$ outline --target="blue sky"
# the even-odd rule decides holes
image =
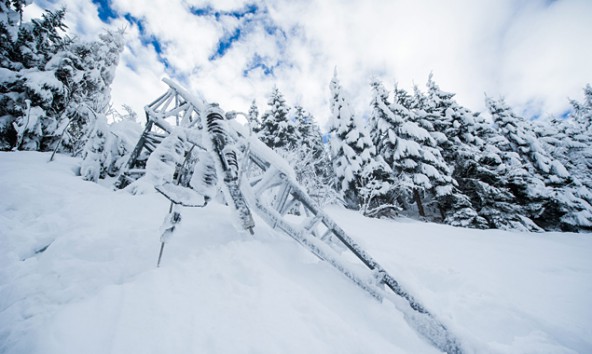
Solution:
[[[171,77],[194,91],[201,91],[208,100],[220,102],[223,108],[246,111],[255,98],[261,111],[265,110],[266,98],[274,84],[283,92],[289,104],[302,104],[322,122],[328,118],[328,85],[335,67],[357,113],[364,116],[369,111],[370,79],[377,76],[390,89],[397,80],[399,86],[411,90],[414,84],[422,89],[431,71],[441,88],[457,94],[457,100],[472,110],[484,110],[484,93],[494,97],[503,96],[517,111],[531,117],[548,114],[563,115],[569,106],[568,97],[579,99],[585,84],[592,81],[592,46],[586,45],[592,37],[592,0],[448,0],[385,1],[379,0],[275,0],[265,1],[217,0],[154,0],[147,2],[132,0],[34,0],[34,8],[67,7],[70,31],[75,35],[92,37],[105,28],[127,28],[126,46],[113,87],[114,104],[126,103],[138,110],[165,89],[161,77]]]
[[[243,20],[240,25],[225,34],[219,39],[215,49],[209,56],[209,60],[213,61],[224,56],[234,43],[240,40],[244,32],[248,31],[249,27],[258,14],[262,12],[260,8],[255,4],[246,3],[242,8],[225,11],[218,10],[209,5],[203,7],[189,6],[187,10],[196,16],[213,18],[219,21],[221,17],[226,16],[234,17],[238,20]],[[158,56],[159,60],[167,69],[172,70],[169,63],[164,54],[162,49],[162,45],[157,37],[146,30],[145,24],[146,20],[138,18],[128,12],[122,13],[118,13],[111,5],[111,1],[107,0],[91,0],[97,7],[99,19],[105,24],[109,24],[115,19],[122,17],[132,26],[137,27],[143,45],[152,47]],[[244,71],[244,76],[247,76],[250,71],[256,68],[262,68],[266,75],[273,75],[273,66],[268,66],[264,61],[261,56],[255,54],[251,63]],[[270,34],[278,29],[271,27]]]

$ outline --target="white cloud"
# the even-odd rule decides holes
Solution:
[[[23,9],[23,21],[29,21],[32,19],[41,17],[44,11],[43,10],[38,4],[33,3]]]
[[[592,1],[556,1],[547,8],[537,8],[522,16],[521,21],[514,23],[507,33],[506,50],[504,58],[504,68],[500,91],[507,93],[510,103],[525,105],[530,101],[540,101],[543,105],[542,109],[553,112],[558,112],[565,108],[567,96],[580,96],[580,91],[586,83],[592,81],[592,68],[590,64],[592,57],[592,47],[586,44],[592,36]]]
[[[403,88],[411,89],[416,82],[422,89],[430,71],[434,72],[436,80],[444,90],[455,92],[459,102],[475,110],[483,110],[483,92],[493,97],[503,95],[519,112],[526,111],[559,114],[568,108],[567,97],[579,98],[584,85],[592,80],[592,47],[588,44],[592,35],[592,2],[588,0],[526,0],[517,2],[513,0],[420,0],[416,1],[348,0],[275,0],[257,3],[260,13],[248,15],[241,20],[231,16],[195,16],[188,11],[190,6],[226,11],[243,9],[247,2],[236,0],[214,1],[189,1],[156,0],[149,2],[113,0],[111,5],[120,13],[128,13],[141,20],[147,35],[156,37],[160,41],[164,56],[179,77],[184,77],[191,89],[202,91],[207,99],[220,102],[224,108],[247,110],[253,98],[257,99],[260,110],[264,111],[267,95],[275,83],[291,103],[301,103],[323,122],[328,118],[328,84],[335,67],[359,114],[369,111],[369,78],[379,76],[390,89],[397,79]],[[135,69],[122,65],[118,70],[113,92],[115,103],[132,102],[135,109],[147,103],[164,90],[159,81],[166,71],[151,47],[143,47],[137,27],[130,27],[128,45],[121,61]],[[105,26],[98,21],[95,5],[88,0],[66,0],[76,22],[75,29],[89,33]],[[233,33],[246,17],[252,20],[242,28],[241,36],[221,57],[211,60],[221,38]],[[243,73],[257,54],[275,75],[265,75],[263,68],[254,68],[245,78]]]
[[[126,45],[120,58],[120,62],[117,68],[114,82],[112,86],[112,98],[114,107],[118,109],[125,103],[134,109],[143,120],[144,115],[143,107],[166,91],[167,86],[160,80],[166,76],[164,66],[159,60],[152,47],[147,47],[142,44],[137,26],[131,26],[128,24],[125,35],[126,41]],[[120,20],[113,23],[114,28],[120,28],[127,24]]]

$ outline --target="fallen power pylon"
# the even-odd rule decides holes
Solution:
[[[464,353],[461,343],[452,333],[407,291],[320,208],[296,181],[293,171],[281,157],[254,136],[249,129],[235,121],[236,112],[225,113],[217,104],[207,104],[203,99],[193,96],[172,81],[164,79],[169,88],[167,92],[145,108],[147,121],[144,131],[116,183],[117,188],[125,188],[142,177],[152,174],[152,182],[157,190],[171,200],[171,207],[164,225],[160,256],[167,240],[180,220],[182,206],[204,206],[221,188],[226,202],[232,208],[238,226],[253,233],[255,226],[251,213],[253,211],[272,228],[281,230],[321,259],[327,262],[361,288],[380,301],[385,299],[393,303],[404,315],[408,323],[440,350],[450,353]],[[149,166],[163,164],[165,168],[155,168],[156,171],[169,171],[163,176],[154,176]],[[286,217],[287,213],[299,207],[301,218]],[[352,254],[360,263],[354,264],[347,253]]]

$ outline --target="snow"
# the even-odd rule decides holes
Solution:
[[[239,133],[242,137],[246,137],[248,148],[254,155],[263,158],[264,160],[272,162],[276,168],[277,168],[287,175],[294,177],[295,173],[292,167],[289,166],[285,159],[281,158],[276,152],[258,139],[256,135],[251,135],[248,128],[233,120],[226,122],[231,129],[230,132],[235,131]]]
[[[61,92],[64,88],[64,84],[57,79],[54,71],[38,71],[35,69],[30,69],[22,71],[26,73],[26,84],[27,88],[34,92],[35,94],[39,95],[42,100],[50,103],[53,98],[54,93],[51,91]]]
[[[409,326],[400,312],[389,302],[380,303],[289,238],[268,227],[256,216],[255,236],[236,232],[230,223],[230,208],[212,201],[206,208],[181,208],[182,220],[164,251],[161,269],[155,267],[159,246],[159,228],[171,202],[158,193],[133,196],[123,191],[115,192],[76,176],[80,160],[60,156],[48,164],[49,154],[32,152],[0,153],[0,353],[434,353],[439,352]],[[393,220],[370,219],[341,208],[329,208],[328,213],[335,221],[459,338],[469,353],[592,353],[592,307],[588,305],[592,287],[592,239],[586,235],[563,233],[520,233],[495,230],[470,230],[403,219]]]
[[[452,321],[461,338],[472,338],[477,352],[531,353],[550,352],[554,353],[589,352],[592,347],[592,309],[585,303],[592,288],[592,263],[587,255],[591,251],[592,239],[571,234],[549,233],[540,234],[507,232],[496,230],[472,230],[412,221],[396,223],[396,233],[392,221],[378,220],[354,224],[350,221],[353,215],[331,213],[338,223],[349,223],[347,230],[354,235],[365,235],[358,242],[385,267],[401,279],[417,298],[442,318]]]
[[[17,73],[11,70],[1,67],[0,68],[0,82],[3,83],[11,83],[17,81],[18,76]]]
[[[183,87],[177,84],[173,81],[167,78],[163,78],[162,81],[170,87],[176,91],[181,94],[181,96],[187,100],[194,108],[201,112],[205,109],[206,102],[205,98],[203,98],[202,94],[198,92],[193,94],[184,89]]]
[[[431,136],[429,132],[422,128],[417,125],[417,123],[409,121],[407,121],[402,124],[400,129],[401,133],[414,138],[413,140],[420,141],[431,142]]]

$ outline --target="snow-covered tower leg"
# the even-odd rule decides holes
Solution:
[[[237,157],[237,152],[231,144],[231,140],[228,134],[228,128],[222,111],[217,104],[211,104],[206,111],[206,125],[209,138],[206,144],[212,144],[207,148],[215,154],[214,159],[218,175],[223,177],[223,183],[222,189],[227,202],[233,206],[241,229],[248,230],[252,234],[254,233],[253,229],[255,225],[250,211],[241,192],[239,184],[239,165]]]

